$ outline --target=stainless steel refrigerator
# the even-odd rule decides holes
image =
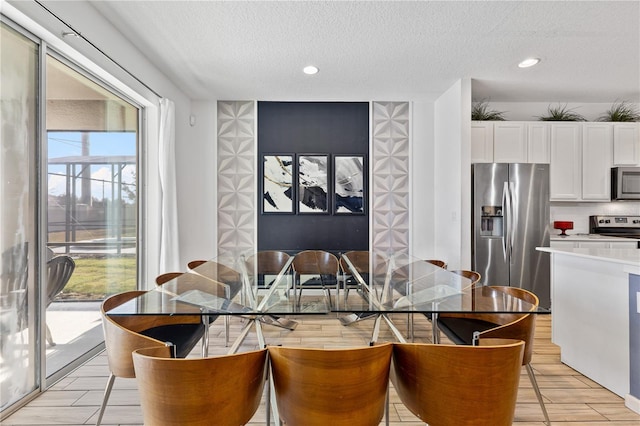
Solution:
[[[547,164],[502,163],[472,164],[472,268],[482,275],[481,282],[487,285],[506,285],[524,288],[536,294],[540,300],[540,307],[550,308],[550,255],[534,250],[539,246],[549,246],[550,225],[549,210],[549,168]]]

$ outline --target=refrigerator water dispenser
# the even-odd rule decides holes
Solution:
[[[488,236],[503,237],[503,223],[502,206],[482,206],[481,225],[480,236]]]

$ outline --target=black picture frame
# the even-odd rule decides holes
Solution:
[[[364,155],[354,154],[336,154],[333,158],[333,206],[335,215],[365,215],[367,210],[367,170],[366,159]]]
[[[292,153],[286,153],[282,154],[264,154],[262,157],[262,165],[261,210],[262,214],[296,214],[295,204],[296,196],[295,186],[296,182],[295,175],[297,169],[296,164],[296,156]]]
[[[296,163],[297,167],[297,210],[298,214],[329,214],[331,201],[329,183],[329,154],[298,154]]]

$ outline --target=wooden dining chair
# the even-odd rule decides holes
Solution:
[[[330,298],[330,288],[335,286],[338,291],[340,268],[338,258],[330,252],[319,250],[306,250],[298,253],[294,256],[293,263],[293,268],[295,272],[295,284],[298,291],[298,302],[299,304],[303,286],[318,286],[327,292],[328,297]],[[304,283],[300,280],[303,275],[313,276],[314,278]]]
[[[242,277],[241,273],[230,267],[219,262],[207,260],[196,260],[188,262],[188,269],[197,274],[229,286],[229,297],[230,299],[236,296],[242,289]]]
[[[377,426],[384,415],[392,350],[392,344],[388,343],[375,346],[344,349],[318,349],[268,346],[276,400],[280,419],[288,426],[343,426]]]
[[[258,288],[266,288],[270,286],[271,282],[266,282],[266,276],[276,276],[281,272],[290,259],[290,255],[286,252],[274,250],[267,250],[258,252],[249,257],[246,262],[247,268],[251,276],[256,277]]]
[[[349,251],[341,255],[339,261],[341,272],[341,279],[343,288],[345,292],[348,292],[349,287],[357,287],[359,283],[352,277],[352,271],[349,267],[345,258],[346,255],[358,273],[367,284],[369,280],[370,268],[370,254],[368,250],[357,251],[353,251]]]
[[[499,338],[524,340],[525,348],[522,364],[526,369],[545,419],[545,423],[549,426],[550,420],[531,364],[535,331],[535,322],[536,318],[534,314],[510,313],[440,313],[438,317],[437,326],[453,343],[464,345],[473,345],[474,333],[478,332],[478,338]],[[477,292],[495,293],[495,297],[513,297],[514,301],[521,300],[531,304],[532,310],[536,310],[539,304],[539,299],[535,294],[527,290],[516,287],[502,286],[487,286],[476,289]]]
[[[445,261],[433,259],[429,259],[431,260],[424,260],[427,262],[435,265],[441,268],[446,269],[447,267],[447,265]]]
[[[106,386],[96,425],[100,425],[116,377],[125,378],[131,378],[135,377],[132,355],[133,351],[140,348],[154,347],[167,356],[174,356],[180,358],[186,357],[204,334],[205,330],[199,315],[178,316],[164,315],[144,315],[110,316],[105,314],[110,310],[128,301],[144,294],[146,291],[129,291],[113,295],[104,300],[101,306],[101,313],[105,342],[105,347],[110,373]]]
[[[481,274],[478,272],[470,270],[450,270],[450,272],[457,274],[466,278],[470,280],[471,282],[470,286],[474,286],[479,282],[481,278]]]
[[[230,426],[244,425],[250,421],[259,407],[267,375],[267,349],[215,357],[180,359],[171,358],[160,348],[143,348],[133,352],[133,360],[139,391],[144,424],[151,426],[207,426],[211,425]]]
[[[191,290],[197,290],[223,298],[228,298],[231,291],[229,286],[211,279],[206,278],[199,274],[195,274],[179,272],[167,272],[157,276],[155,280],[157,285],[171,287],[170,293],[181,294]],[[224,318],[225,324],[225,346],[228,346],[229,342],[230,331],[229,316],[225,314]],[[203,356],[207,356],[208,336],[205,336],[203,343]],[[208,315],[208,321],[209,327],[219,316],[217,315]]]
[[[465,346],[410,343],[394,343],[391,380],[400,399],[408,410],[430,426],[449,426],[472,425],[511,426],[514,418],[521,366],[525,345],[523,341],[500,339],[482,339],[479,346]]]

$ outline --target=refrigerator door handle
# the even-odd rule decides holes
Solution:
[[[510,263],[513,263],[513,249],[515,241],[515,237],[517,226],[517,212],[515,211],[517,204],[515,186],[514,182],[510,182],[509,185],[509,248],[508,252]]]
[[[504,182],[503,188],[502,201],[502,212],[504,221],[503,224],[503,233],[502,237],[503,255],[504,261],[506,262],[508,257],[507,253],[508,251],[509,229],[510,231],[509,222],[509,216],[507,211],[509,200],[508,202],[509,190],[508,182]]]

